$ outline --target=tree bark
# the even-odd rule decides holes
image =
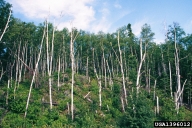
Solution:
[[[123,84],[124,98],[126,105],[128,104],[127,101],[127,94],[125,84],[124,70],[122,58],[122,52],[120,48],[119,35],[119,30],[118,33],[118,43],[120,58],[120,64],[122,76]]]
[[[170,77],[169,75],[170,79],[170,90],[171,98],[173,99],[172,84],[172,78],[171,69],[170,60],[169,62],[169,73]]]
[[[59,91],[60,83],[60,56],[59,54],[58,65],[58,79],[57,83],[58,89]]]
[[[137,75],[136,87],[137,89],[137,95],[139,92],[140,84],[139,83],[141,74],[141,70],[142,64],[145,58],[146,53],[145,52],[143,56],[142,53],[142,40],[140,40],[140,53],[141,59],[138,70]]]
[[[41,43],[40,48],[39,54],[38,55],[38,59],[36,63],[35,70],[34,70],[32,79],[29,92],[28,95],[27,104],[26,102],[26,107],[25,111],[24,118],[26,118],[27,114],[28,107],[31,94],[32,88],[33,83],[35,78],[36,72],[40,58],[42,49],[43,42],[45,34],[45,28],[44,31]]]

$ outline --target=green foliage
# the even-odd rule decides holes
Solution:
[[[153,120],[191,120],[192,112],[188,110],[184,107],[180,107],[178,115],[175,110],[175,105],[173,101],[170,97],[170,92],[169,61],[171,65],[172,81],[172,88],[174,93],[177,87],[175,63],[175,48],[174,41],[176,33],[177,48],[179,53],[181,84],[187,79],[183,95],[184,103],[188,102],[191,106],[191,92],[192,88],[191,84],[192,72],[191,66],[192,60],[192,34],[186,36],[182,28],[176,23],[169,27],[167,35],[168,39],[162,44],[157,44],[153,42],[155,33],[152,32],[150,25],[146,24],[142,25],[140,38],[142,38],[143,44],[143,53],[146,49],[146,57],[141,68],[141,86],[139,95],[137,97],[135,86],[140,59],[140,42],[138,37],[132,32],[131,23],[118,29],[120,36],[120,48],[122,55],[124,70],[126,81],[126,85],[128,105],[125,105],[125,113],[122,112],[122,108],[121,97],[123,97],[122,80],[122,76],[119,63],[119,48],[117,44],[117,32],[106,34],[100,31],[96,34],[74,29],[74,34],[79,33],[74,43],[74,50],[75,64],[79,67],[74,70],[79,73],[75,75],[74,96],[74,121],[71,120],[71,70],[70,47],[70,33],[67,28],[55,31],[52,72],[52,98],[55,103],[52,110],[49,109],[49,98],[48,79],[46,61],[46,49],[45,38],[43,43],[42,52],[38,68],[38,74],[36,80],[39,79],[40,86],[32,89],[27,115],[25,119],[23,117],[26,105],[32,75],[29,71],[28,67],[34,70],[42,38],[44,27],[44,23],[37,26],[33,23],[27,23],[12,17],[8,30],[0,44],[0,72],[5,71],[0,82],[0,113],[2,122],[0,127],[80,127],[132,127],[137,128],[144,127],[148,128],[153,127]],[[0,0],[0,30],[4,29],[11,5],[3,0]],[[156,104],[152,98],[154,80],[157,80],[156,92],[156,96],[159,96],[160,111],[159,115],[154,116],[154,108]],[[101,109],[99,106],[99,89],[98,82],[95,76],[93,65],[94,64],[98,74],[101,77],[102,87],[101,93],[102,103]],[[22,61],[26,63],[22,68],[20,85],[17,85],[16,77],[20,76],[15,72],[20,68],[22,63],[14,54],[18,54]],[[147,94],[143,86],[148,78],[150,68],[150,80],[151,94]],[[58,91],[57,85],[58,71],[58,62],[59,56],[61,61],[60,82],[61,86]],[[52,23],[48,23],[48,29],[47,33],[49,37],[48,42],[52,41],[52,33],[54,27]],[[12,84],[7,90],[7,80],[12,78]],[[104,81],[105,73],[104,68],[106,68],[107,86],[104,86]],[[109,76],[113,81],[113,85],[109,86]],[[91,81],[87,80],[86,73],[88,67],[88,75]],[[8,104],[6,104],[6,96],[9,96],[8,100]],[[95,53],[93,59],[93,48]],[[24,73],[26,78],[23,81]],[[89,93],[87,97],[84,96]]]
[[[20,127],[24,127],[25,125],[25,121],[23,117],[18,114],[14,113],[7,113],[7,114],[4,118],[1,124],[1,127],[7,128],[11,128],[9,127],[13,128]]]
[[[153,126],[153,122],[155,117],[154,112],[152,108],[153,108],[153,104],[151,100],[147,98],[145,93],[140,93],[139,96],[134,98],[134,95],[132,101],[132,102],[127,109],[127,111],[120,119],[119,123],[120,127],[125,127],[127,126],[135,128],[152,128]]]
[[[185,116],[184,108],[182,106],[180,109],[178,115],[177,112],[175,109],[175,106],[173,101],[171,100],[173,99],[167,98],[162,98],[160,104],[160,112],[159,119],[166,121],[174,121],[172,120],[176,121],[180,121],[184,120]],[[168,110],[170,111],[167,111]]]

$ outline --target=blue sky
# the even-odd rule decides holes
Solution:
[[[49,18],[49,21],[53,23],[60,29],[64,27],[71,28],[71,22],[73,23],[73,27],[77,27],[78,29],[82,29],[91,32],[97,33],[98,31],[109,32],[111,33],[116,31],[118,28],[131,23],[134,34],[139,37],[142,25],[146,23],[150,25],[152,30],[155,34],[155,42],[159,43],[164,41],[164,34],[168,26],[172,24],[177,21],[187,34],[192,34],[192,0],[6,0],[13,5],[13,15],[23,21],[38,23],[42,23],[45,19],[45,18]]]

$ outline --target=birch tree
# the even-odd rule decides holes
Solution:
[[[140,59],[141,57],[140,62],[137,73],[137,81],[136,81],[137,95],[139,93],[140,83],[139,84],[141,74],[141,70],[144,59],[145,59],[146,54],[145,52],[143,56],[142,49],[142,39],[140,39]]]
[[[74,84],[75,80],[74,82],[75,69],[75,65],[74,50],[74,42],[78,34],[78,32],[75,37],[74,35],[73,26],[72,28],[71,26],[71,33],[70,48],[70,52],[71,64],[72,76],[71,91],[71,116],[73,121],[74,119],[74,106],[73,101],[74,103],[73,98],[74,100],[73,93]]]
[[[95,60],[94,62],[95,58],[94,53],[94,47],[93,50],[93,62],[94,72],[98,81],[99,91],[99,106],[101,110],[102,104],[102,98],[101,94],[102,88],[101,77],[99,77],[99,76],[96,69],[95,64]]]
[[[26,118],[27,114],[27,113],[29,102],[31,95],[32,88],[35,78],[36,74],[36,70],[37,70],[40,58],[42,49],[42,46],[44,41],[45,33],[45,28],[43,34],[43,35],[41,43],[39,52],[38,57],[38,59],[35,66],[35,71],[34,69],[32,80],[30,85],[30,89],[28,95],[26,106],[25,111],[24,118]]]
[[[120,48],[119,35],[119,30],[118,33],[118,44],[119,52],[120,64],[122,76],[123,86],[124,95],[124,99],[127,106],[127,94],[125,85],[125,81],[124,70],[122,56],[122,52]]]
[[[52,74],[52,68],[53,60],[52,62],[53,58],[53,54],[54,44],[54,39],[55,27],[53,26],[52,38],[51,42],[51,46],[50,48],[49,41],[49,36],[48,32],[49,34],[48,25],[48,21],[46,21],[46,33],[47,31],[46,36],[46,46],[47,60],[47,68],[49,80],[48,79],[49,83],[49,95],[50,109],[52,109],[52,76],[51,78]],[[50,49],[52,50],[49,50]]]

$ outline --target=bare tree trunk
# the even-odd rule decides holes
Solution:
[[[89,64],[88,66],[89,62],[89,57],[87,55],[87,61],[86,72],[86,76],[88,80],[89,78],[89,71],[88,73],[89,69],[88,71],[89,66],[88,68]]]
[[[57,82],[58,89],[59,91],[60,83],[60,56],[59,54],[58,65],[58,84]]]
[[[10,83],[10,80],[8,78],[8,81],[7,92],[6,101],[6,105],[8,105],[8,103],[9,91],[10,85],[9,87]]]
[[[3,32],[0,37],[0,41],[1,41],[6,31],[9,26],[8,23],[9,25],[11,15],[12,13],[10,8],[10,11],[7,22],[3,31]]]
[[[21,81],[21,79],[23,67],[23,63],[21,63],[19,69],[19,73],[18,86],[19,88],[19,84]],[[23,46],[22,55],[22,60],[25,61],[25,55],[24,57],[25,53],[25,46]],[[26,44],[25,43],[25,45],[26,45]]]
[[[169,69],[170,81],[170,88],[171,98],[173,99],[172,84],[172,78],[171,69],[170,60],[169,62]]]
[[[71,38],[70,49],[71,59],[71,63],[72,75],[72,79],[71,92],[71,107],[72,121],[74,119],[74,115],[73,110],[74,110],[73,103],[73,93],[74,79],[74,71],[75,73],[74,68],[74,53],[73,48],[74,50],[73,46],[74,48],[73,43],[73,39],[72,38],[73,34],[72,36],[73,30],[71,30]]]
[[[159,99],[157,95],[156,99],[157,97],[157,114],[159,114]]]
[[[28,58],[27,54],[28,56],[27,51],[28,53],[27,48],[27,43],[25,46],[25,62],[27,65],[27,56]],[[26,69],[26,65],[24,68],[24,71],[23,80],[25,80]]]
[[[187,80],[186,79],[183,85],[183,88],[181,89],[180,74],[179,60],[178,51],[176,44],[176,29],[175,31],[175,64],[176,70],[177,84],[177,90],[175,94],[175,102],[177,113],[178,115],[180,105],[182,102],[182,97],[181,96],[183,92],[184,88],[184,86]]]
[[[109,67],[108,61],[106,59],[107,68],[108,66],[109,78],[109,85],[111,86],[111,90],[112,90],[112,86],[113,84],[111,71]]]
[[[149,85],[149,89],[148,87],[149,93],[150,95],[150,68],[149,70],[149,83],[148,81]]]
[[[106,62],[104,54],[104,49],[103,52],[103,63],[104,73],[105,85],[105,89],[107,87],[107,83],[106,70]]]
[[[1,80],[3,76],[3,75],[6,71],[3,70],[3,66],[1,61],[0,60],[0,64],[2,68],[1,69],[0,78],[0,82]]]
[[[98,76],[95,65],[95,61],[94,60],[95,60],[94,55],[94,47],[93,49],[93,62],[94,70],[96,77],[98,81],[99,89],[99,106],[101,110],[102,104],[102,100],[101,97],[102,99],[101,92],[102,88],[101,81],[101,77]]]
[[[140,53],[141,59],[140,63],[137,74],[137,81],[136,81],[137,95],[139,92],[140,84],[139,83],[140,79],[141,71],[142,64],[145,58],[146,53],[145,52],[143,56],[142,53],[142,40],[140,40]]]
[[[156,81],[158,80],[155,80],[154,87],[154,93],[153,100],[155,100],[155,96],[156,96],[155,92],[156,86]]]
[[[125,84],[124,71],[122,57],[122,52],[120,48],[119,35],[119,31],[118,33],[118,43],[120,58],[120,64],[122,76],[123,84],[124,98],[126,105],[128,104],[127,101],[127,94]]]
[[[71,35],[70,48],[70,52],[71,62],[72,76],[71,92],[71,112],[72,120],[74,120],[74,108],[73,99],[73,95],[74,81],[75,70],[75,66],[74,51],[74,42],[78,34],[74,37],[74,40],[73,37],[73,28],[71,28]]]
[[[121,99],[122,107],[122,111],[125,112],[125,107],[124,109],[125,104],[124,106],[124,101],[122,97],[120,97]]]
[[[52,77],[51,79],[52,71],[52,62],[53,54],[53,50],[54,44],[53,46],[54,38],[55,27],[54,27],[52,35],[52,37],[51,50],[49,53],[49,45],[48,30],[48,20],[46,23],[47,32],[46,41],[46,45],[47,51],[46,49],[47,53],[47,67],[49,79],[48,82],[49,80],[49,95],[50,105],[50,109],[52,109]]]
[[[27,101],[26,106],[24,117],[25,118],[26,118],[28,107],[31,94],[32,88],[33,83],[35,78],[36,72],[40,58],[42,49],[43,42],[45,34],[45,28],[44,31],[41,43],[40,50],[38,55],[38,59],[36,63],[35,70],[34,70],[32,79],[29,92]]]

